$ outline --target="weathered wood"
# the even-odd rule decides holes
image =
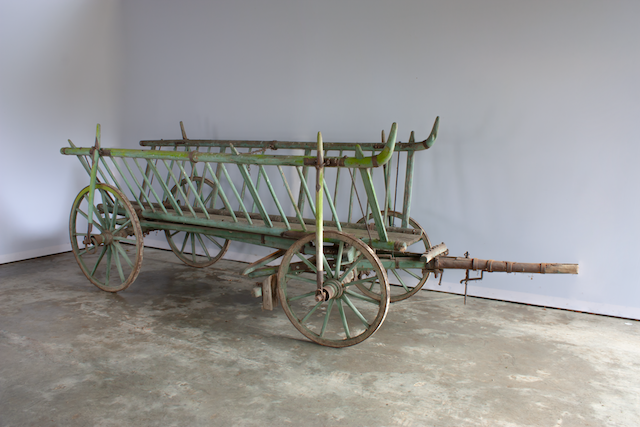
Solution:
[[[273,310],[278,304],[278,298],[276,288],[277,281],[276,279],[277,275],[272,275],[265,278],[262,283],[262,305],[264,310]]]
[[[242,165],[309,166],[315,166],[317,158],[312,156],[273,155],[246,153],[229,154],[204,152],[195,150],[191,151],[138,150],[134,149],[114,149],[74,148],[65,147],[59,151],[63,154],[68,155],[85,156],[89,155],[98,156],[111,157],[153,159],[195,163],[200,162],[225,163]],[[380,152],[369,157],[358,158],[354,157],[324,157],[324,167],[341,167],[367,169],[382,166],[390,160],[394,152],[396,142],[397,128],[396,123],[393,123],[388,141]]]
[[[474,258],[452,257],[442,257],[437,257],[426,264],[426,268],[430,270],[455,269],[483,271],[492,272],[558,274],[578,274],[578,264],[550,263],[530,263],[488,260]]]
[[[139,145],[154,147],[227,147],[231,144],[238,148],[269,149],[269,150],[286,149],[294,149],[315,150],[316,146],[316,142],[284,141],[270,140],[271,141],[259,140],[219,140],[197,139],[163,139],[159,140],[141,140]],[[397,152],[404,151],[418,151],[430,148],[436,140],[439,126],[439,117],[436,118],[430,134],[425,140],[416,142],[414,140],[404,143],[398,142],[395,146],[393,151]],[[324,142],[326,151],[354,151],[356,145],[360,145],[364,151],[373,151],[383,150],[387,144],[376,142]]]

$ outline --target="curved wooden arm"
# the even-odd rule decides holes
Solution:
[[[410,141],[406,144],[402,144],[403,147],[408,147],[413,150],[416,151],[424,150],[430,148],[434,144],[437,137],[439,126],[439,116],[436,118],[430,134],[428,138],[423,141],[415,142],[413,130],[411,133]]]
[[[344,166],[352,168],[369,168],[381,166],[387,163],[393,155],[396,142],[397,128],[397,124],[394,122],[391,127],[388,139],[384,148],[379,154],[373,156],[361,158],[348,157],[344,159]]]

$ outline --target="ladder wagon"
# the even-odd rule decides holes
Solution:
[[[360,343],[381,327],[391,303],[409,298],[420,290],[432,272],[441,276],[444,269],[466,269],[465,294],[470,270],[539,273],[578,273],[576,264],[517,263],[448,256],[446,244],[432,245],[424,229],[410,215],[416,152],[430,148],[436,140],[439,122],[437,117],[430,135],[424,141],[416,141],[412,131],[408,143],[396,142],[397,130],[395,122],[380,143],[324,143],[320,132],[316,143],[284,141],[188,140],[181,121],[182,139],[141,141],[142,149],[102,148],[98,124],[94,147],[79,148],[74,145],[60,149],[62,154],[75,155],[90,176],[89,185],[79,192],[72,205],[69,228],[72,250],[84,275],[103,291],[116,292],[126,289],[135,280],[141,269],[145,233],[163,231],[173,252],[182,262],[197,268],[208,267],[223,257],[231,240],[273,248],[274,252],[249,265],[242,274],[264,280],[254,293],[262,298],[264,307],[271,310],[278,300],[294,327],[311,340],[325,346],[344,347]]]

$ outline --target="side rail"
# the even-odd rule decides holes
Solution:
[[[403,250],[402,244],[389,239],[388,232],[407,232],[385,224],[380,212],[390,211],[389,198],[384,194],[385,205],[379,204],[371,172],[378,166],[385,166],[392,158],[396,145],[396,126],[394,123],[383,149],[366,153],[356,145],[355,156],[344,156],[344,150],[335,150],[328,144],[322,152],[322,166],[326,170],[321,180],[326,206],[330,209],[319,212],[309,180],[309,168],[316,168],[318,156],[311,156],[311,149],[305,150],[305,155],[276,155],[251,152],[243,154],[232,142],[213,151],[210,147],[184,150],[153,148],[148,150],[115,149],[101,148],[99,144],[99,127],[95,146],[86,148],[71,147],[60,150],[64,154],[77,156],[91,178],[90,186],[100,182],[115,186],[131,200],[147,229],[161,229],[171,223],[176,223],[270,236],[295,239],[316,229],[320,217],[324,226],[342,231],[344,227],[355,231],[358,237],[376,248],[391,250]],[[371,213],[375,224],[373,231],[364,221],[358,222],[358,218],[368,218]],[[277,247],[287,247],[283,241],[277,244],[263,240],[254,243]],[[390,183],[390,169],[379,168]],[[344,178],[350,182],[348,186],[339,185]]]

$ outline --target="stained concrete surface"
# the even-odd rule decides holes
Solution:
[[[468,426],[640,426],[640,322],[473,298],[464,307],[461,296],[425,291],[404,302],[393,304],[381,329],[364,343],[345,349],[332,349],[310,343],[294,329],[280,309],[265,312],[249,292],[254,282],[239,275],[244,264],[224,260],[202,271],[183,265],[169,252],[145,249],[142,273],[129,289],[118,294],[105,293],[92,286],[81,273],[71,253],[57,255],[0,266],[0,426],[12,426]]]

